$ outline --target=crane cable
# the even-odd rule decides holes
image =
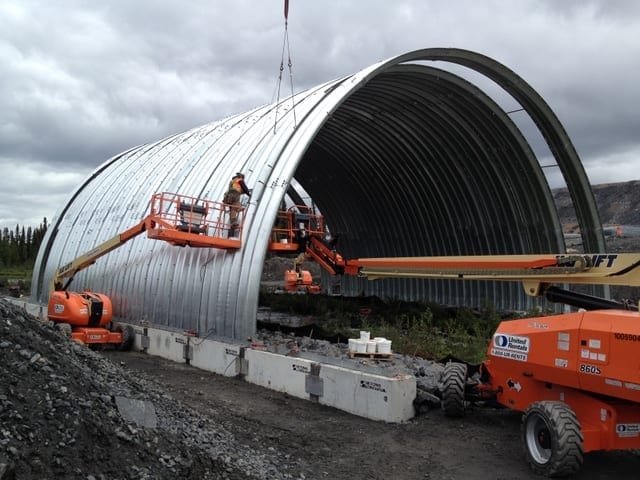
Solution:
[[[285,21],[284,30],[284,34],[282,50],[278,81],[277,90],[276,110],[274,124],[274,134],[276,133],[276,129],[278,118],[278,109],[280,102],[280,92],[284,67],[284,62],[285,44],[287,50],[289,74],[290,78],[292,108],[294,119],[294,129],[297,127],[297,121],[295,111],[294,91],[293,86],[292,64],[290,50],[288,35],[288,22],[289,0],[284,0],[284,15]]]

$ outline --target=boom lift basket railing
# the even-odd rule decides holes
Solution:
[[[147,237],[162,240],[178,246],[205,247],[228,249],[235,249],[240,248],[245,214],[245,207],[232,207],[221,202],[207,200],[184,195],[163,192],[153,195],[151,203],[150,226],[147,231]],[[227,219],[230,207],[238,210],[238,225],[232,226]],[[233,236],[229,237],[231,231]]]
[[[321,237],[325,234],[324,219],[322,215],[314,212],[312,208],[304,205],[294,205],[285,210],[278,211],[276,221],[271,234],[271,238],[269,244],[269,251],[285,253],[303,252],[310,237],[317,236]]]

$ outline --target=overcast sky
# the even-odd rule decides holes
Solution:
[[[0,226],[38,225],[44,216],[50,220],[75,188],[101,163],[124,150],[274,101],[283,43],[284,23],[283,0],[0,0]],[[541,94],[563,123],[577,150],[592,184],[640,180],[640,2],[633,0],[446,0],[290,0],[288,25],[294,88],[296,92],[360,70],[375,62],[419,48],[452,47],[470,49],[496,59],[520,75]]]

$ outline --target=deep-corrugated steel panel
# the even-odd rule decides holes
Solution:
[[[310,197],[325,217],[331,231],[340,235],[339,249],[348,258],[390,256],[487,254],[563,252],[564,240],[551,192],[536,158],[523,135],[507,115],[489,96],[459,76],[425,65],[422,60],[445,60],[472,67],[498,82],[523,105],[550,144],[574,198],[583,202],[578,216],[584,231],[597,232],[598,222],[592,193],[576,153],[552,111],[524,81],[497,62],[472,52],[454,49],[425,49],[375,64],[353,75],[315,87],[277,105],[268,105],[130,150],[105,162],[78,188],[53,220],[36,261],[31,294],[43,303],[48,295],[48,284],[56,268],[143,219],[153,193],[165,191],[220,201],[234,172],[243,171],[253,192],[246,217],[243,244],[239,251],[180,248],[140,236],[99,260],[96,265],[78,274],[73,286],[107,293],[113,300],[115,314],[133,322],[146,321],[162,326],[242,339],[254,333],[260,279],[270,231],[283,196]],[[518,285],[471,282],[407,280],[366,280],[349,277],[341,283],[344,294],[367,293],[387,298],[428,299],[439,302],[478,305],[489,302],[498,307],[526,308],[530,305]],[[584,241],[597,248],[602,235],[592,234]]]

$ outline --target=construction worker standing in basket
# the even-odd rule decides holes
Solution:
[[[240,234],[238,230],[239,224],[238,220],[241,209],[241,204],[240,200],[243,193],[250,197],[252,192],[247,186],[244,180],[244,173],[236,173],[229,184],[228,190],[224,196],[223,203],[230,205],[229,212],[230,225],[229,237],[234,237]]]

